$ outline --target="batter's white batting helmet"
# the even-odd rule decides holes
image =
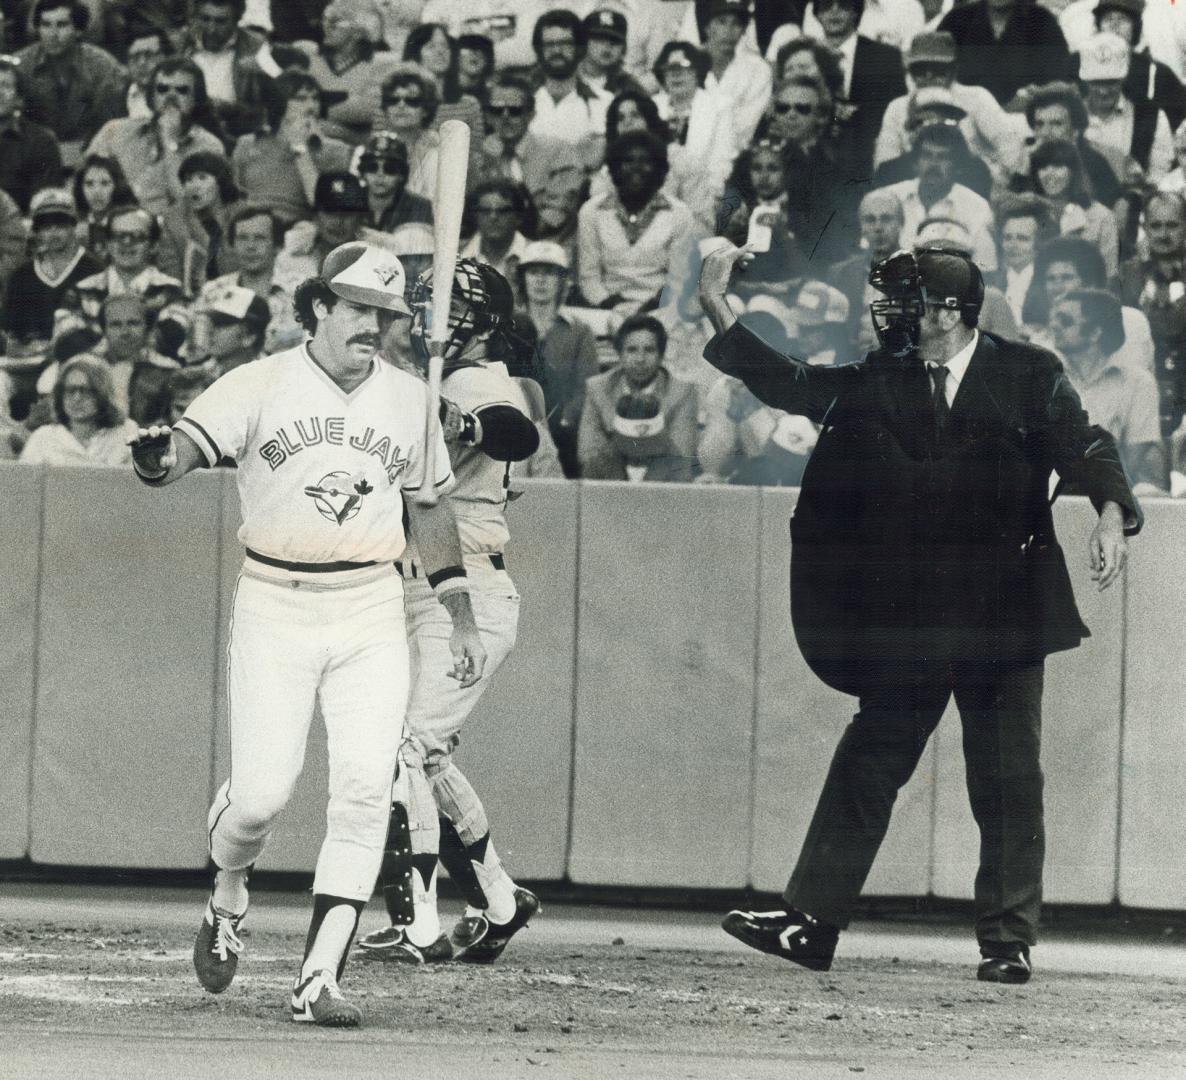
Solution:
[[[329,252],[323,263],[320,276],[334,294],[349,301],[407,315],[413,314],[404,296],[406,284],[405,272],[398,258],[382,248],[359,241],[340,245]]]

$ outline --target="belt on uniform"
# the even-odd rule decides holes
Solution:
[[[319,573],[337,572],[364,568],[377,565],[377,561],[354,562],[346,561],[315,563],[295,562],[278,559],[261,554],[247,547],[246,555],[253,560],[270,566],[296,572]]]
[[[490,553],[486,555],[494,569],[502,571],[505,570],[505,561],[504,556],[500,553]],[[419,576],[420,570],[415,562],[408,562],[407,567],[409,576],[415,578]],[[397,560],[394,564],[397,571],[401,576],[405,576],[405,564],[401,561]]]

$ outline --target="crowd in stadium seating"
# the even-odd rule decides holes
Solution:
[[[543,386],[541,426],[551,437],[525,470],[528,475],[797,485],[817,434],[809,422],[770,410],[701,359],[708,332],[695,299],[699,258],[723,237],[758,252],[737,282],[733,305],[766,341],[820,364],[849,362],[874,345],[867,280],[870,263],[903,246],[942,246],[970,253],[988,281],[981,327],[1056,350],[1093,419],[1113,431],[1138,491],[1186,494],[1186,18],[1186,4],[1112,0],[575,0],[563,7],[541,0],[0,0],[5,44],[0,79],[0,456],[40,462],[125,464],[128,425],[171,419],[222,371],[301,341],[291,294],[334,245],[360,237],[398,254],[411,280],[430,263],[440,123],[459,117],[472,129],[463,252],[501,269],[517,293],[515,370]],[[392,363],[410,362],[406,323],[396,323],[383,348]]]

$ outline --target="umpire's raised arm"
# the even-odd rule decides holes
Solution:
[[[737,266],[743,267],[753,258],[748,247],[737,247],[722,240],[721,246],[706,256],[702,264],[699,286],[700,303],[716,333],[705,348],[704,357],[717,369],[742,381],[760,401],[789,413],[804,415],[816,422],[822,422],[840,392],[854,385],[862,376],[865,364],[852,364],[835,367],[818,367],[781,353],[767,345],[740,322],[730,306],[727,296],[731,276]]]

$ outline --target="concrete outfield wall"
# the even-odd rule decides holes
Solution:
[[[1124,734],[1122,755],[1119,901],[1123,905],[1186,910],[1186,715],[1186,506],[1159,500],[1147,506],[1144,532],[1133,544],[1129,577],[1126,645]]]
[[[513,504],[508,566],[523,596],[519,646],[464,731],[458,760],[488,803],[496,844],[518,877],[620,885],[781,890],[791,868],[836,742],[856,705],[815,680],[796,651],[789,620],[787,523],[794,491],[525,481],[526,498]],[[232,594],[242,556],[234,472],[203,474],[162,492],[145,490],[123,471],[0,466],[0,548],[7,587],[0,592],[0,856],[56,864],[193,868],[206,863],[204,819],[212,793],[227,775],[225,654]],[[1047,898],[1055,901],[1186,909],[1186,834],[1177,808],[1186,800],[1183,647],[1186,643],[1186,506],[1152,502],[1124,587],[1099,595],[1088,578],[1083,550],[1094,517],[1086,501],[1065,499],[1056,515],[1081,610],[1094,635],[1081,649],[1052,657],[1047,666],[1044,731],[1048,832]],[[871,894],[970,897],[978,841],[966,802],[958,718],[953,707],[899,802],[889,835],[865,890]],[[305,774],[260,867],[311,870],[323,833],[327,774],[324,732],[316,720],[310,734]]]
[[[15,859],[28,855],[30,825],[29,806],[29,784],[33,744],[35,677],[35,654],[42,497],[44,470],[0,461],[0,560],[3,585],[0,589],[0,858]]]
[[[576,740],[570,875],[577,882],[702,887],[738,886],[748,877],[757,597],[756,531],[759,493],[753,489],[698,490],[680,485],[629,486],[592,482],[582,485],[579,557],[579,623],[577,651]]]
[[[37,635],[36,747],[32,786],[32,857],[36,862],[144,867],[200,867],[206,860],[201,838],[189,825],[202,805],[210,757],[210,729],[214,712],[214,644],[217,613],[213,593],[217,552],[217,476],[195,476],[187,489],[147,490],[122,470],[62,468],[45,472],[40,619]]]

